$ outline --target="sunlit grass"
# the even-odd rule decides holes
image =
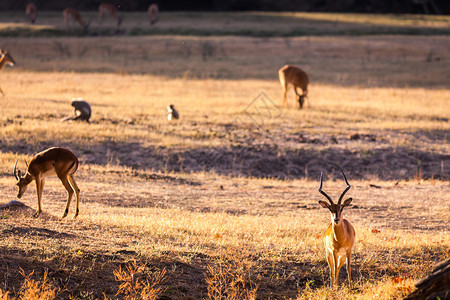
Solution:
[[[244,110],[247,104],[255,95],[255,91],[263,90],[279,105],[279,85],[277,81],[253,80],[203,80],[167,79],[143,75],[127,76],[108,74],[43,73],[9,71],[2,75],[6,80],[2,87],[9,92],[3,101],[2,126],[0,130],[5,142],[11,144],[28,139],[41,143],[52,140],[55,144],[71,142],[80,146],[107,141],[147,143],[156,146],[208,147],[228,144],[221,132],[203,132],[191,124],[208,122],[222,124],[233,124],[237,117],[245,117]],[[291,110],[282,110],[280,115],[265,123],[270,128],[289,125],[305,133],[331,133],[345,135],[353,131],[416,131],[449,130],[450,111],[447,104],[450,100],[450,94],[444,89],[363,88],[343,87],[330,85],[314,84],[311,87],[310,106],[303,111]],[[76,123],[59,123],[61,118],[72,113],[70,102],[72,97],[84,97],[93,107],[92,124]],[[181,113],[181,123],[172,125],[166,122],[165,107],[174,102]],[[16,85],[12,80],[28,83]],[[215,93],[218,88],[225,93]],[[402,140],[389,142],[401,144]],[[36,98],[37,94],[46,96]]]
[[[450,25],[450,17],[443,15],[421,15],[399,14],[395,15],[385,14],[363,14],[341,13],[314,13],[292,12],[283,12],[279,13],[267,12],[254,12],[250,14],[260,15],[281,16],[293,18],[315,20],[340,23],[338,22],[362,24],[372,24],[390,26],[413,26],[436,27],[445,27]]]
[[[17,192],[12,169],[16,160],[21,171],[36,152],[52,146],[63,146],[72,149],[81,161],[75,177],[81,189],[80,214],[76,220],[69,219],[75,211],[71,204],[68,218],[61,221],[67,194],[57,178],[47,179],[43,195],[43,215],[37,219],[32,217],[37,205],[34,182],[21,200],[28,207],[0,211],[2,238],[0,250],[8,266],[21,265],[29,275],[36,268],[36,278],[42,277],[47,266],[55,280],[48,287],[66,288],[61,298],[115,298],[121,282],[133,288],[133,275],[142,284],[159,274],[167,280],[157,291],[174,299],[190,294],[200,298],[214,295],[223,298],[234,293],[249,298],[275,296],[288,299],[400,299],[411,291],[416,280],[428,274],[436,263],[450,256],[450,244],[447,229],[450,218],[447,162],[450,110],[450,95],[447,85],[448,39],[441,36],[423,37],[387,36],[365,37],[252,38],[234,37],[129,37],[125,35],[106,38],[3,38],[3,46],[12,52],[18,64],[0,71],[1,85],[6,94],[2,99],[0,122],[0,205],[14,199]],[[335,175],[342,166],[338,160],[348,155],[362,163],[381,149],[374,164],[389,163],[389,155],[400,149],[405,156],[412,152],[415,175],[406,171],[387,181],[382,172],[346,162],[352,188],[349,192],[355,206],[345,210],[344,215],[356,228],[356,241],[352,257],[354,289],[347,288],[345,276],[341,276],[342,289],[334,292],[328,288],[329,272],[324,253],[323,234],[329,223],[329,213],[318,205],[318,176],[308,173],[309,161],[295,163],[304,166],[304,174],[283,179],[249,175],[240,169],[245,158],[220,155],[241,148],[253,154],[265,149],[277,159],[288,152],[314,154],[312,163],[317,164],[325,156],[337,157],[327,167],[326,191],[335,198],[343,188],[342,178]],[[353,26],[367,25],[439,28],[446,25],[447,17],[280,13],[273,14],[254,12],[240,14],[164,13],[158,26],[172,28],[187,22],[191,29],[217,20],[214,26],[220,27],[231,20],[230,31],[267,22],[261,30],[271,26],[270,20],[281,21],[277,26],[295,26],[307,22],[328,28],[335,23]],[[309,100],[304,110],[297,110],[290,90],[288,108],[281,107],[281,93],[276,70],[286,63],[296,64],[306,69],[311,78]],[[245,112],[246,107],[262,90],[271,100],[275,113],[265,117],[264,124],[255,124]],[[70,103],[73,97],[83,97],[91,104],[93,112],[90,124],[79,122],[61,123],[60,118],[74,113]],[[16,269],[8,267],[1,276],[0,297],[5,291],[16,297],[23,279]],[[182,115],[178,123],[167,122],[166,107],[173,103]],[[428,165],[439,178],[423,178],[421,174],[422,159],[435,159]],[[61,29],[61,13],[51,12],[40,20]],[[126,31],[144,21],[142,13],[129,13]],[[225,172],[213,164],[224,159],[230,164]],[[374,137],[374,141],[349,138],[355,133]],[[265,165],[263,156],[255,158],[253,168]],[[81,282],[97,287],[87,290]],[[208,160],[203,167],[201,159],[209,155]],[[177,168],[168,167],[170,159]]]

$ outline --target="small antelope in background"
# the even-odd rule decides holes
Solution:
[[[351,186],[350,186],[344,173],[342,172],[347,186],[340,196],[337,204],[324,192],[322,190],[323,175],[321,172],[320,181],[320,186],[318,191],[328,199],[329,203],[320,200],[319,203],[323,208],[329,209],[331,216],[331,222],[326,231],[324,237],[326,257],[330,270],[330,287],[338,286],[339,271],[345,260],[349,284],[351,287],[351,253],[355,240],[355,231],[351,223],[342,217],[342,212],[345,207],[350,205],[352,198],[346,199],[342,205],[341,203],[342,199]]]
[[[107,3],[101,3],[99,6],[99,20],[100,24],[102,23],[103,15],[105,14],[109,14],[113,16],[116,20],[117,22],[117,26],[118,28],[121,24],[123,20],[123,19],[119,14],[118,8],[114,5]]]
[[[7,50],[4,50],[0,49],[0,71],[6,65],[13,66],[15,65],[15,61],[11,55],[9,54]],[[0,92],[4,97],[4,93],[0,86]]]
[[[26,6],[26,12],[25,12],[29,19],[32,24],[34,24],[37,16],[37,9],[34,3],[28,3]]]
[[[64,20],[66,31],[67,33],[69,30],[69,23],[70,19],[73,23],[78,23],[83,29],[86,32],[90,22],[86,23],[83,20],[80,14],[76,9],[70,8],[65,8],[63,12]]]
[[[148,11],[150,25],[152,25],[156,23],[158,21],[159,17],[159,9],[157,4],[154,3],[149,6]]]
[[[42,193],[46,177],[56,175],[61,181],[68,193],[68,197],[65,210],[61,219],[67,216],[70,204],[73,194],[75,194],[76,200],[76,211],[74,216],[74,220],[78,216],[79,210],[79,195],[80,191],[72,175],[77,171],[79,163],[77,157],[70,151],[66,149],[58,147],[53,147],[36,154],[27,165],[27,169],[24,175],[22,176],[21,172],[16,169],[18,160],[16,160],[13,171],[15,177],[17,181],[18,191],[17,198],[21,198],[30,183],[35,179],[38,201],[38,208],[35,217],[39,216],[42,211],[41,206]]]
[[[302,109],[306,96],[307,98],[309,80],[308,75],[301,69],[297,67],[290,65],[286,65],[278,71],[280,83],[281,83],[282,89],[283,102],[286,107],[287,105],[287,95],[286,95],[289,84],[291,84],[294,88],[295,93],[298,98],[299,108]],[[298,94],[298,88],[302,89],[302,94]]]

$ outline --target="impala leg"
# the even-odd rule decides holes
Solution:
[[[346,252],[346,267],[348,275],[348,277],[349,287],[352,288],[351,271],[351,250],[350,250]]]
[[[283,103],[284,106],[288,107],[287,100],[287,89],[288,87],[286,82],[284,82],[284,85],[282,87]]]
[[[333,251],[333,264],[334,280],[334,284],[336,287],[337,288],[339,287],[338,283],[339,271],[339,266],[338,268],[339,262],[339,257],[336,251]]]
[[[345,261],[345,258],[343,257],[338,257],[338,264],[336,272],[336,284],[339,289],[339,283],[338,285],[339,279],[338,281],[339,276],[339,272],[343,265]]]
[[[38,217],[42,211],[41,205],[42,193],[44,184],[44,180],[39,178],[37,178],[35,179],[36,183],[36,188],[38,200],[38,208],[34,216],[34,217]]]
[[[333,273],[334,275],[333,264],[333,260],[331,252],[327,251],[326,252],[326,257],[330,271],[330,288],[333,288],[333,282],[334,278]]]
[[[63,216],[60,218],[62,219],[67,216],[71,200],[74,193],[74,191],[71,186],[67,177],[62,177],[64,178],[59,178],[66,189],[68,193],[68,197],[65,210]]]
[[[287,83],[284,76],[283,72],[279,72],[279,78],[282,89],[282,93],[283,103],[284,106],[287,106],[287,95],[286,97],[287,89]]]
[[[299,94],[298,90],[296,89],[299,88],[294,86],[294,91],[297,97],[297,99],[299,106],[300,110],[303,106],[304,98],[301,96],[303,96],[303,92],[302,94]]]
[[[75,214],[73,218],[75,219],[78,215],[79,211],[79,196],[80,190],[77,185],[72,175],[70,175],[68,176],[69,182],[72,188],[75,193],[76,201],[76,210]]]

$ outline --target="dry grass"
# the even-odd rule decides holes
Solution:
[[[400,299],[414,288],[413,282],[429,272],[437,262],[450,256],[448,233],[450,223],[448,134],[450,113],[448,84],[449,38],[441,36],[313,37],[276,38],[220,37],[119,37],[77,38],[3,38],[1,47],[9,48],[17,62],[16,68],[5,68],[0,73],[3,96],[0,120],[0,203],[5,203],[14,198],[16,186],[11,171],[15,160],[29,159],[36,152],[54,145],[70,147],[82,161],[75,177],[81,189],[81,211],[77,220],[59,220],[65,205],[65,191],[57,179],[48,179],[44,192],[42,217],[32,218],[37,202],[33,187],[22,198],[27,207],[0,211],[0,298],[20,298],[25,291],[44,292],[59,299],[145,299],[159,296],[174,299],[268,299]],[[355,289],[349,290],[342,273],[340,291],[330,291],[322,238],[329,219],[327,211],[318,208],[317,177],[323,169],[328,176],[324,188],[334,197],[342,190],[341,167],[345,170],[353,187],[349,192],[355,205],[343,212],[356,228],[357,238],[353,256]],[[287,62],[305,67],[311,78],[310,105],[303,110],[279,108],[281,92],[275,71]],[[93,107],[92,124],[59,122],[62,117],[72,113],[70,99],[83,96]],[[262,91],[273,101],[271,113],[246,106]],[[181,111],[181,122],[167,124],[165,107],[172,102]],[[378,22],[402,24],[398,19],[381,16]],[[364,16],[345,16],[348,23],[363,22]],[[319,15],[300,14],[288,18],[323,18]],[[190,16],[167,15],[174,23]],[[252,13],[245,15],[248,22],[260,16]],[[434,27],[447,20],[435,20]],[[25,279],[31,288],[21,287]],[[60,21],[55,17],[49,23]]]

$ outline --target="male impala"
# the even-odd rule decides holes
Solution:
[[[298,98],[299,106],[300,110],[302,108],[306,97],[307,97],[309,80],[308,75],[301,69],[297,67],[289,65],[285,65],[285,66],[281,68],[278,72],[280,81],[282,88],[283,102],[286,107],[287,105],[287,95],[286,97],[287,89],[289,84],[293,85],[296,94]],[[298,88],[302,89],[302,94],[298,94]]]
[[[119,14],[118,8],[114,5],[107,3],[101,3],[99,6],[99,20],[100,24],[102,23],[103,15],[105,14],[109,14],[113,16],[116,20],[117,22],[117,26],[118,28],[121,24],[123,19],[122,18]]]
[[[68,197],[64,213],[61,219],[67,216],[70,204],[73,194],[75,194],[76,200],[76,211],[73,218],[77,218],[79,211],[79,195],[80,191],[73,177],[73,175],[77,170],[79,162],[76,156],[70,151],[66,149],[58,147],[52,147],[35,155],[27,166],[27,170],[23,176],[21,176],[21,172],[16,170],[17,160],[14,166],[14,175],[17,181],[18,191],[17,198],[21,198],[30,183],[35,179],[38,201],[38,208],[35,216],[37,217],[42,212],[41,205],[42,192],[44,187],[45,178],[49,176],[57,176],[61,181],[68,193]]]
[[[37,9],[34,3],[28,3],[26,7],[26,14],[30,20],[31,23],[34,24],[36,19],[37,13]]]
[[[347,220],[342,218],[342,212],[344,207],[349,206],[353,198],[346,199],[342,205],[341,203],[342,199],[351,186],[350,186],[344,173],[342,172],[347,186],[340,196],[337,205],[332,200],[326,193],[322,191],[322,183],[323,175],[321,172],[319,192],[325,196],[330,203],[323,201],[319,201],[319,204],[324,208],[330,209],[331,217],[331,223],[326,230],[324,238],[326,254],[326,258],[330,269],[330,287],[338,286],[339,271],[343,264],[345,257],[349,284],[351,287],[351,253],[355,240],[355,231],[352,225]]]
[[[158,21],[158,17],[159,9],[157,4],[151,4],[148,9],[148,12],[150,25],[152,25]]]
[[[67,33],[69,30],[69,22],[71,19],[73,23],[77,23],[82,27],[84,31],[86,31],[89,25],[89,23],[85,23],[82,19],[81,15],[80,14],[76,9],[70,8],[66,8],[63,12],[64,20],[66,31]]]
[[[15,61],[12,56],[8,53],[8,51],[0,49],[0,71],[5,65],[14,66],[15,62]],[[4,97],[4,93],[0,86],[0,92]]]

